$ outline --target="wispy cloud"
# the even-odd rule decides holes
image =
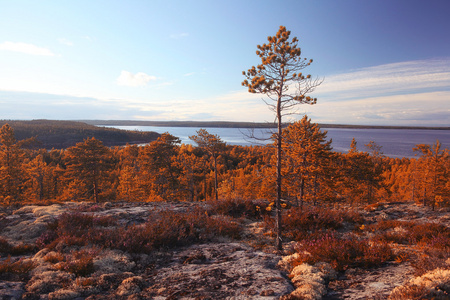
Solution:
[[[335,100],[352,98],[369,97],[400,93],[412,93],[424,91],[432,89],[450,90],[450,59],[437,59],[431,60],[410,61],[383,65],[361,69],[342,74],[337,74],[326,77],[324,83],[316,89],[318,94],[324,94],[333,95]]]
[[[377,125],[424,125],[449,126],[450,122],[450,91],[441,91],[439,92],[433,92],[410,94],[391,95],[367,98],[342,100],[333,102],[321,101],[319,100],[317,104],[312,106],[304,106],[300,109],[312,118],[314,122],[325,123]]]
[[[189,36],[189,33],[184,32],[182,33],[171,34],[169,37],[172,39],[178,39],[185,38]]]
[[[36,45],[18,42],[14,42],[6,41],[0,44],[0,50],[16,52],[28,54],[32,55],[49,56],[54,56],[55,54],[50,50],[46,48],[36,46]]]
[[[73,42],[65,38],[61,38],[57,40],[59,41],[58,42],[64,45],[69,46],[73,46],[74,44]]]
[[[137,74],[131,74],[133,73],[123,70],[122,71],[120,75],[116,80],[116,83],[121,86],[128,86],[133,87],[146,86],[150,81],[158,79],[154,76],[151,76],[145,73],[141,72],[135,73]]]

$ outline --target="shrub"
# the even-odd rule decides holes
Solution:
[[[420,243],[425,244],[428,246],[434,245],[440,248],[445,248],[450,246],[450,229],[446,226],[441,224],[431,223],[427,223],[425,224],[419,224],[414,227],[411,231],[411,237],[416,243]]]
[[[86,276],[94,272],[94,268],[93,259],[92,257],[84,257],[74,260],[66,261],[61,263],[59,269],[68,272],[72,273],[78,276]]]
[[[299,257],[295,264],[298,265],[305,263],[312,265],[318,262],[326,262],[331,264],[336,270],[341,271],[345,270],[350,267],[360,267],[367,268],[379,266],[390,260],[394,257],[392,250],[387,244],[372,244],[366,240],[356,240],[340,238],[336,233],[327,233],[319,237],[315,237],[302,241],[298,246]]]
[[[335,230],[343,227],[347,223],[356,224],[364,222],[361,215],[352,211],[337,210],[315,207],[311,208],[306,208],[302,209],[298,208],[293,208],[286,211],[283,222],[285,235],[290,238],[299,241],[316,231],[329,230]]]
[[[197,242],[209,240],[215,236],[228,236],[234,238],[239,238],[240,229],[238,224],[228,217],[224,216],[209,216],[206,211],[200,210],[183,213],[167,211],[141,225],[134,225],[127,228],[105,229],[90,230],[84,237],[86,241],[101,246],[125,251],[133,253],[149,253],[155,249],[166,248],[171,248],[179,246],[192,244]]]
[[[18,244],[20,245],[13,246],[10,251],[9,253],[12,255],[22,255],[35,252],[36,251],[36,247],[35,245],[27,244]]]
[[[113,218],[109,216],[96,217],[96,216],[76,212],[74,213],[65,213],[60,216],[57,221],[59,234],[77,236],[82,236],[90,229],[94,227],[105,227],[115,225],[115,222]]]
[[[223,199],[225,200],[213,201],[209,202],[210,206],[209,212],[212,214],[218,214],[230,216],[236,218],[243,217],[253,219],[261,219],[262,216],[268,214],[265,208],[269,205],[264,202],[256,202],[248,200],[238,199]]]
[[[9,257],[3,261],[0,261],[0,274],[10,273],[14,274],[23,275],[28,274],[34,267],[34,263],[30,260],[25,260],[21,259],[14,262],[12,261],[11,256],[7,256]]]
[[[85,250],[81,250],[79,251],[75,251],[68,255],[64,256],[60,253],[56,253],[50,257],[46,258],[47,261],[55,261],[57,268],[57,269],[68,272],[72,273],[78,276],[86,276],[94,272],[94,268],[93,259],[95,256],[95,252],[89,252]]]
[[[388,242],[394,242],[400,244],[409,244],[413,245],[418,244],[433,248],[450,251],[450,229],[444,225],[435,223],[429,223],[419,224],[411,222],[392,220],[384,220],[368,226],[365,228],[369,231],[377,232],[376,240]]]
[[[392,220],[381,220],[375,223],[374,223],[367,226],[366,229],[370,231],[384,231],[395,228],[400,227],[408,228],[414,225],[413,223],[404,221]]]
[[[89,242],[88,238],[90,232],[100,230],[99,228],[115,225],[116,221],[110,216],[99,216],[101,217],[76,212],[74,213],[64,213],[58,218],[56,222],[50,223],[48,225],[48,229],[36,240],[36,246],[39,248],[47,247],[52,249],[59,241],[63,241],[68,245],[76,245],[81,246],[85,245]]]
[[[26,244],[12,245],[3,238],[0,237],[0,253],[1,253],[9,255],[21,255],[25,254],[30,253],[36,250],[36,248],[34,245]]]
[[[207,219],[206,229],[211,235],[215,236],[215,235],[231,237],[231,238],[238,239],[241,237],[241,229],[238,223],[226,216],[218,216],[216,217]]]
[[[209,240],[217,236],[227,236],[233,238],[240,238],[240,225],[227,216],[209,216],[207,212],[201,209],[183,213],[170,211],[162,212],[157,216],[143,224],[130,226],[126,228],[103,228],[114,223],[111,218],[99,218],[78,213],[62,215],[57,221],[59,225],[56,230],[50,229],[40,236],[36,244],[40,247],[54,248],[61,241],[68,245],[84,246],[90,243],[102,247],[122,250],[134,253],[147,253],[160,248],[170,248]]]
[[[436,299],[427,297],[429,293],[425,286],[418,286],[414,285],[412,286],[407,286],[399,288],[396,288],[391,294],[390,293],[389,300],[401,300],[408,299],[412,300],[431,299]]]
[[[77,205],[79,206],[75,209],[79,212],[94,212],[103,211],[104,209],[103,207],[97,204],[86,203],[86,204]]]
[[[41,235],[36,241],[36,246],[41,249],[47,246],[58,238],[58,235],[56,231],[51,229],[49,229],[44,232]]]
[[[44,261],[54,264],[65,260],[65,256],[62,254],[58,252],[51,252],[44,256]]]
[[[11,248],[11,246],[4,238],[0,237],[0,253],[9,253],[9,252]]]

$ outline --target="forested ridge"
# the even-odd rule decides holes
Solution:
[[[240,198],[244,200],[259,199],[273,201],[275,181],[274,171],[275,167],[273,145],[261,146],[238,146],[226,145],[219,136],[210,134],[205,130],[200,130],[196,136],[189,137],[199,146],[181,144],[178,138],[166,133],[161,135],[158,139],[143,146],[132,145],[108,147],[96,137],[90,136],[70,147],[63,149],[27,148],[19,141],[17,132],[8,123],[1,128],[0,144],[0,201],[6,205],[37,202],[70,201],[201,201],[215,198],[228,199]],[[440,144],[416,146],[417,158],[394,159],[383,156],[381,148],[374,141],[365,146],[369,151],[359,151],[355,139],[347,153],[334,152],[324,130],[305,116],[302,120],[294,123],[283,130],[285,142],[283,147],[284,159],[282,172],[284,185],[281,197],[292,205],[301,205],[306,202],[316,205],[343,202],[354,204],[368,204],[383,201],[413,201],[432,206],[444,206],[450,204],[450,162],[448,149],[442,149]],[[34,133],[44,129],[60,134],[77,127],[80,136],[95,132],[92,127],[75,122],[49,124],[46,120]],[[29,126],[38,128],[39,120]],[[56,125],[66,124],[67,128]]]
[[[14,130],[15,136],[17,140],[24,140],[34,138],[33,146],[48,149],[56,148],[61,149],[71,147],[87,138],[93,137],[102,141],[104,145],[111,146],[140,143],[147,143],[156,140],[160,134],[153,132],[146,132],[121,130],[113,128],[99,127],[81,122],[75,121],[45,120],[32,120],[28,121],[10,120],[0,120],[0,125],[9,124]]]
[[[277,124],[266,122],[267,123],[259,122],[242,122],[220,121],[148,121],[126,120],[81,120],[79,121],[90,125],[113,126],[148,126],[171,127],[188,127],[211,128],[275,128]],[[336,124],[323,124],[319,123],[319,128],[343,128],[366,129],[417,129],[440,130],[450,130],[450,127],[440,126],[442,127],[430,126],[386,126],[364,125]],[[290,124],[286,124],[282,126],[287,126]]]

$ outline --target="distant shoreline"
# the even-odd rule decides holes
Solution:
[[[277,124],[271,123],[239,122],[219,121],[146,121],[124,120],[77,120],[77,121],[86,123],[90,125],[101,126],[143,126],[166,127],[191,127],[224,128],[275,128]],[[411,129],[434,130],[450,130],[450,127],[440,127],[432,126],[434,127],[418,126],[386,126],[364,125],[327,124],[318,124],[322,128],[337,128],[360,129]]]

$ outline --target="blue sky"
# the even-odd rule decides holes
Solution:
[[[299,38],[303,56],[315,62],[303,72],[324,80],[312,95],[318,98],[317,104],[299,106],[297,119],[306,113],[314,122],[348,124],[450,126],[450,0],[385,0],[249,1],[111,1],[41,1],[0,0],[0,119],[69,119],[174,120],[273,122],[274,117],[259,95],[249,94],[241,84],[243,71],[259,63],[256,46],[263,43],[283,25]]]

